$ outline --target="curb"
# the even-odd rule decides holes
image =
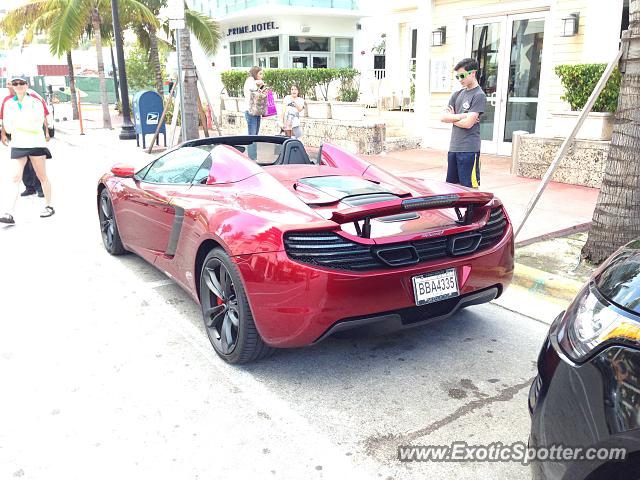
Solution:
[[[528,290],[530,293],[544,295],[551,297],[569,301],[573,300],[578,291],[582,288],[583,284],[577,281],[553,274],[531,267],[517,263],[515,265],[512,283]]]

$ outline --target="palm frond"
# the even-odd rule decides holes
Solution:
[[[122,11],[121,17],[121,22],[123,25],[137,23],[146,23],[154,26],[156,29],[160,27],[160,23],[157,17],[144,3],[137,0],[119,0],[120,11]]]
[[[189,9],[185,2],[185,23],[188,28],[194,35],[199,42],[206,54],[211,55],[216,54],[221,38],[220,29],[218,23],[211,18],[199,12]]]
[[[4,31],[9,37],[14,37],[23,30],[27,28],[43,14],[47,9],[48,0],[31,0],[30,2],[22,6],[8,12],[6,16],[0,22],[0,30]]]
[[[49,32],[50,48],[51,53],[59,57],[73,48],[90,21],[90,15],[92,7],[90,0],[50,0],[53,2],[57,2],[60,7],[59,15],[53,21]]]

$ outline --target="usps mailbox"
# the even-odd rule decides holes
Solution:
[[[140,145],[139,139],[142,135],[142,140],[143,148],[146,148],[146,143],[145,134],[154,134],[160,121],[163,110],[163,103],[162,98],[156,91],[143,91],[135,94],[133,98],[133,110],[137,145]],[[164,135],[164,146],[167,146],[166,139],[166,125],[164,120],[158,132]]]

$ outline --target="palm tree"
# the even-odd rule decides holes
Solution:
[[[192,31],[207,54],[216,52],[220,39],[220,34],[216,23],[208,17],[200,13],[187,9],[185,4],[185,22],[188,29],[178,29],[176,42],[180,42],[181,64],[184,80],[182,87],[184,103],[182,107],[185,137],[183,141],[199,137],[198,125],[199,120],[197,100],[198,96],[197,83],[197,75],[191,49],[190,36]]]
[[[640,236],[640,216],[638,209],[640,202],[640,158],[637,153],[640,149],[640,120],[637,114],[640,95],[640,23],[640,0],[631,0],[630,5],[630,42],[626,64],[626,70],[622,75],[617,109],[614,118],[614,128],[603,179],[587,241],[582,251],[582,257],[599,264],[620,246]]]
[[[221,38],[220,30],[217,23],[211,18],[199,12],[189,9],[185,1],[185,22],[187,27],[199,42],[206,54],[211,55],[216,54]],[[140,44],[143,48],[149,52],[149,58],[152,67],[155,73],[155,84],[157,92],[162,94],[163,79],[159,53],[159,44],[166,43],[157,37],[158,30],[155,25],[143,23],[139,24],[131,25],[137,36]],[[157,17],[161,8],[166,7],[168,0],[141,0]],[[165,32],[169,31],[168,22],[164,22],[161,27]],[[172,48],[171,44],[167,44],[168,48]]]
[[[14,10],[9,12],[0,23],[0,29],[6,32],[11,39],[15,37],[24,30],[23,45],[27,44],[31,42],[35,34],[48,31],[53,18],[56,13],[56,9],[49,9],[50,3],[46,0],[35,0]],[[79,119],[73,62],[71,50],[66,51],[66,58],[69,75],[69,81],[72,110],[72,118],[75,120]]]
[[[63,52],[70,50],[89,24],[95,39],[101,100],[103,115],[103,127],[110,129],[111,125],[108,103],[103,60],[102,39],[103,17],[110,18],[110,0],[50,0],[50,4],[58,6],[58,15],[54,18],[49,30],[51,50],[53,54],[59,55]],[[136,13],[140,21],[145,21],[157,25],[157,20],[149,10],[149,9],[137,0],[118,0],[121,4],[126,4],[127,11]]]

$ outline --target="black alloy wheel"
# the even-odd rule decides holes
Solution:
[[[105,249],[112,255],[121,255],[127,252],[126,251],[121,240],[117,226],[112,203],[106,187],[100,192],[99,206],[98,211],[102,238]]]
[[[200,297],[204,324],[210,341],[217,354],[229,363],[244,363],[263,358],[272,353],[273,349],[264,343],[255,326],[239,272],[232,259],[221,249],[214,249],[206,256],[200,275]]]

